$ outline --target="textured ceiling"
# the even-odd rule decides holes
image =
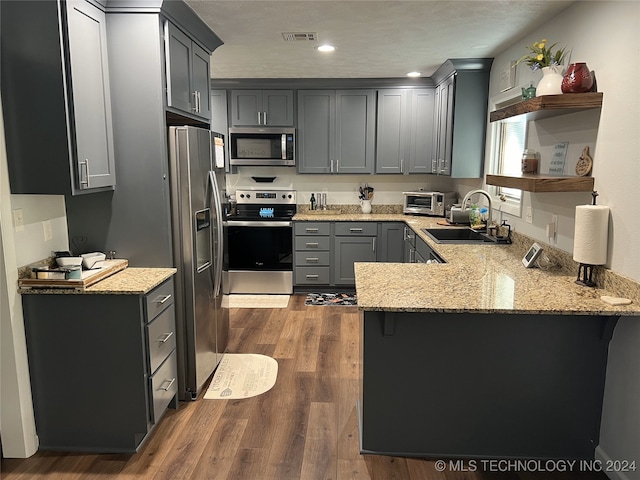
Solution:
[[[370,78],[401,77],[410,71],[418,70],[428,77],[448,58],[493,57],[575,1],[545,0],[410,1],[402,0],[388,1],[358,0],[354,1],[306,0],[273,1],[269,0],[185,0],[225,43],[213,53],[211,67],[212,78]],[[284,42],[282,32],[316,32],[319,41]],[[314,47],[322,43],[331,43],[338,48],[331,54],[317,52]]]

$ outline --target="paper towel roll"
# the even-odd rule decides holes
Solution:
[[[573,258],[576,262],[593,265],[602,265],[606,263],[607,257],[608,229],[609,207],[601,205],[581,205],[576,207],[575,218],[575,229]]]

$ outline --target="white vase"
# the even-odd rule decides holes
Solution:
[[[561,65],[555,65],[553,66],[544,67],[541,69],[543,76],[536,88],[536,96],[563,94],[561,86],[563,77],[562,74],[564,67]]]
[[[371,213],[372,209],[371,200],[360,200],[360,202],[362,213],[367,214]]]

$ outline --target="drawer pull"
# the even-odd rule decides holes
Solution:
[[[317,263],[319,262],[319,258],[315,257],[307,257],[306,260],[307,263]]]
[[[306,233],[318,233],[319,229],[317,228],[307,228],[305,229]]]
[[[169,390],[176,380],[175,376],[174,378],[165,380],[161,386],[160,385],[159,390],[169,391]],[[167,384],[168,382],[168,384],[165,388],[163,385]]]
[[[156,340],[160,343],[166,343],[172,335],[173,337],[174,332],[168,332],[170,333],[165,333],[162,338],[158,338],[158,340]]]
[[[307,274],[306,277],[308,279],[318,279],[319,277],[319,275],[315,274]]]
[[[363,229],[361,228],[350,228],[350,232],[355,233],[362,233],[363,231]]]
[[[173,295],[169,294],[161,298],[161,297],[156,298],[156,299],[154,302],[162,305],[163,304],[171,298],[172,296]]]
[[[306,245],[306,247],[311,248],[316,248],[320,245],[319,244],[318,242],[307,242]]]

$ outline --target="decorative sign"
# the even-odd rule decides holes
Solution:
[[[499,73],[499,88],[501,93],[508,90],[514,88],[515,84],[515,70],[514,66],[516,62],[514,61],[510,61],[502,64]]]
[[[568,142],[556,143],[553,150],[550,166],[549,169],[549,174],[554,175],[564,175],[564,170],[568,146]]]

